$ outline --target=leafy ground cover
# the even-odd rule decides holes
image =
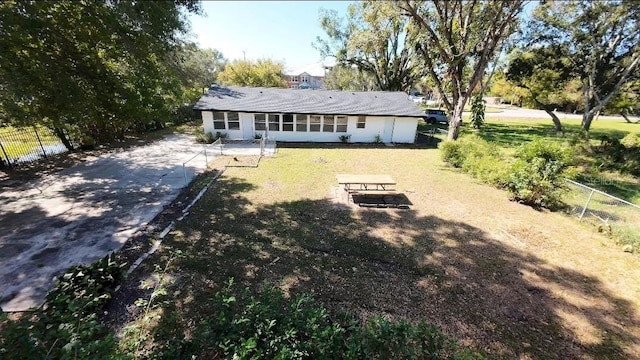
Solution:
[[[372,147],[335,145],[323,147],[280,147],[276,157],[263,159],[258,168],[229,168],[167,237],[160,252],[153,254],[129,280],[107,319],[120,337],[144,355],[160,349],[182,350],[181,343],[171,341],[192,337],[198,323],[217,314],[214,297],[230,277],[257,293],[265,282],[281,289],[288,298],[310,294],[326,308],[330,317],[337,318],[346,310],[362,321],[374,317],[432,324],[465,347],[484,352],[491,358],[519,359],[550,358],[635,358],[640,356],[640,261],[637,256],[621,252],[608,238],[562,214],[540,211],[509,201],[506,192],[479,183],[441,162],[436,149]],[[335,201],[336,173],[379,173],[392,175],[413,204],[410,209],[365,209]]]

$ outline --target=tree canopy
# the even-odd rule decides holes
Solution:
[[[575,0],[573,1],[549,1],[540,3],[533,12],[532,19],[527,27],[527,39],[533,48],[544,46],[553,48],[560,52],[560,56],[571,60],[570,66],[573,73],[582,83],[583,109],[582,128],[588,132],[592,121],[626,84],[638,76],[640,61],[640,2],[634,1]],[[545,67],[552,68],[553,59],[547,57]]]
[[[255,87],[287,87],[283,79],[284,64],[268,59],[260,59],[254,62],[252,61],[238,60],[227,64],[222,72],[218,76],[218,81],[224,85],[231,85]]]
[[[369,74],[354,67],[335,65],[328,73],[324,80],[325,88],[331,90],[370,91],[376,89],[377,87],[372,76]]]
[[[108,140],[132,129],[144,127],[145,122],[168,116],[170,103],[181,97],[179,82],[167,65],[167,58],[180,41],[180,36],[189,29],[183,13],[200,11],[198,2],[189,0],[155,2],[135,1],[70,1],[0,2],[0,88],[0,116],[4,117],[3,121],[21,125],[42,124],[54,129],[68,148],[73,147],[65,134],[74,132]]]
[[[377,90],[400,91],[409,91],[417,80],[421,77],[421,69],[418,65],[412,41],[407,31],[408,19],[399,15],[398,10],[393,2],[379,1],[363,1],[350,4],[347,19],[340,17],[336,11],[321,11],[321,26],[325,30],[327,38],[318,37],[315,45],[320,51],[323,57],[332,56],[336,57],[337,63],[347,68],[354,65],[360,70],[370,75],[374,80]]]
[[[433,81],[446,107],[452,114],[448,135],[448,139],[457,139],[464,107],[471,96],[473,91],[483,78],[488,64],[495,59],[506,39],[518,29],[518,17],[524,4],[524,0],[475,1],[449,0],[415,1],[404,0],[398,3],[403,13],[412,20],[410,36],[419,55],[426,73]]]

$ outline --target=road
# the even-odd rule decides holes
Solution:
[[[0,192],[0,305],[4,311],[21,311],[42,304],[47,293],[54,284],[54,277],[73,265],[90,263],[122,247],[129,237],[155,217],[165,206],[173,201],[185,185],[185,173],[181,164],[195,156],[203,148],[193,143],[193,138],[185,135],[171,135],[161,140],[147,145],[102,156],[36,181],[25,184],[18,189]],[[199,155],[186,165],[186,180],[190,181],[197,173],[205,168],[204,155]]]

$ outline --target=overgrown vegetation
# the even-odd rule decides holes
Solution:
[[[472,126],[476,129],[480,129],[484,123],[485,115],[485,106],[484,102],[482,98],[482,93],[478,93],[472,100],[471,113],[471,122]]]
[[[286,299],[281,289],[265,285],[255,295],[248,289],[240,291],[231,278],[225,286],[211,298],[208,306],[215,310],[214,316],[198,320],[192,337],[175,342],[165,341],[158,344],[153,354],[135,354],[144,357],[153,357],[158,354],[178,354],[182,357],[198,357],[238,359],[363,359],[367,358],[432,359],[472,359],[483,357],[461,349],[436,328],[423,322],[413,325],[403,321],[395,322],[376,317],[362,324],[346,313],[337,321],[330,318],[326,309],[306,294]],[[143,332],[133,332],[126,330],[129,344],[140,344],[138,336],[144,336]]]
[[[572,159],[572,155],[568,150],[555,143],[543,140],[536,140],[522,145],[512,158],[504,156],[496,145],[488,142],[476,136],[466,136],[456,142],[448,141],[441,143],[440,148],[443,160],[484,182],[509,190],[514,200],[538,208],[558,208],[562,203],[562,197],[565,190],[564,178],[569,175],[567,171]]]
[[[116,287],[123,279],[123,265],[116,262],[115,256],[111,254],[90,265],[81,265],[72,267],[58,278],[55,286],[48,295],[42,308],[24,315],[19,320],[10,320],[7,314],[2,313],[0,320],[0,356],[4,359],[33,359],[38,358],[67,359],[107,358],[116,354],[116,340],[112,333],[99,322],[98,315],[112,295]]]
[[[232,279],[212,298],[209,305],[215,312],[214,316],[199,320],[189,339],[174,333],[172,337],[154,338],[155,346],[151,352],[143,351],[142,346],[146,341],[144,330],[133,325],[124,330],[127,336],[119,340],[99,321],[98,316],[123,278],[122,264],[118,264],[112,254],[90,265],[74,266],[59,278],[54,288],[48,295],[42,308],[17,320],[10,320],[6,313],[1,316],[0,354],[3,359],[45,358],[64,359],[187,357],[205,356],[210,358],[347,359],[382,358],[479,359],[484,357],[461,349],[435,327],[427,325],[424,321],[414,325],[404,321],[395,322],[375,317],[362,324],[346,313],[338,320],[331,319],[326,309],[306,293],[288,300],[280,289],[266,285],[255,295],[249,289],[239,292]],[[157,269],[159,276],[149,299],[138,299],[136,305],[143,308],[142,317],[148,320],[152,309],[161,302],[167,291],[163,278],[172,259],[184,256],[179,250],[171,258],[163,269]],[[171,333],[173,328],[167,327],[164,331]]]

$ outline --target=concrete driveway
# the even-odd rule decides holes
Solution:
[[[105,155],[37,181],[25,184],[20,190],[3,191],[0,195],[0,306],[6,311],[19,311],[41,305],[47,293],[54,284],[54,276],[59,275],[72,265],[90,263],[122,247],[129,237],[156,216],[165,206],[173,201],[185,184],[185,173],[181,164],[190,159],[203,149],[193,142],[193,138],[185,135],[170,135],[164,139],[149,145]],[[186,178],[190,181],[197,172],[205,169],[204,155],[199,155],[186,164]]]

